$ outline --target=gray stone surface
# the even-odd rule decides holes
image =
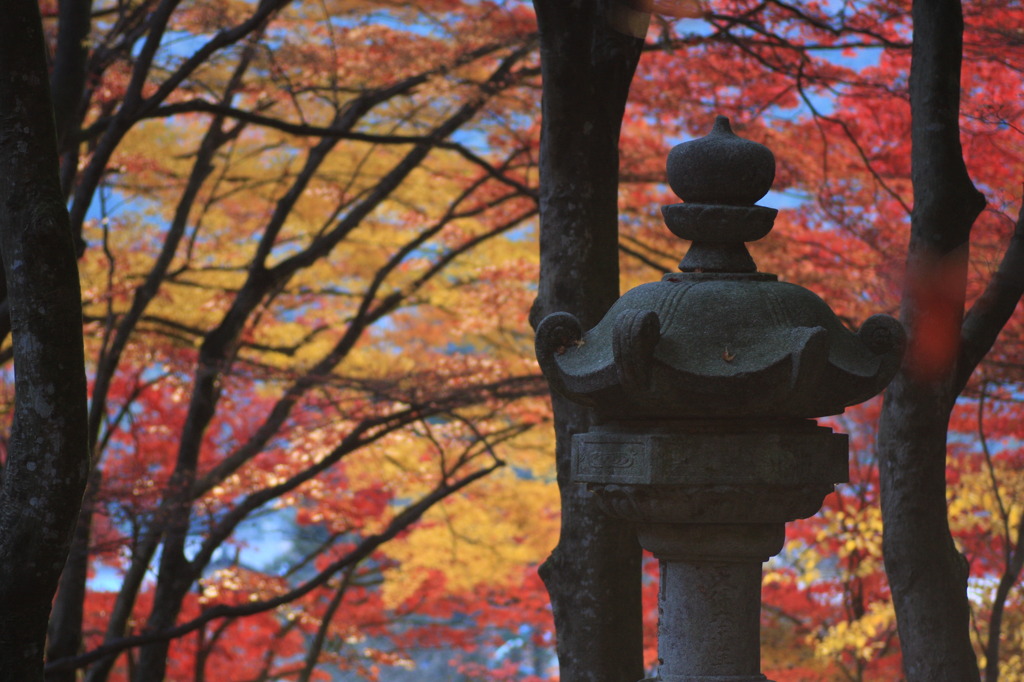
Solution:
[[[787,429],[785,424],[772,428],[759,428],[749,422],[708,424],[706,430],[696,430],[700,423],[678,422],[678,428],[652,426],[648,432],[640,425],[600,428],[575,436],[573,444],[573,478],[584,483],[687,485],[735,485],[788,486],[845,481],[848,469],[847,459],[848,437],[807,421]]]
[[[836,414],[877,394],[893,376],[902,358],[904,339],[902,327],[889,316],[874,316],[856,333],[850,332],[817,295],[797,285],[768,280],[674,275],[672,279],[641,285],[620,298],[596,327],[584,335],[571,315],[559,314],[546,317],[538,328],[536,347],[541,366],[554,387],[572,400],[593,406],[609,419],[733,417],[811,418]]]
[[[885,315],[869,318],[857,333],[850,331],[815,293],[757,271],[743,242],[759,239],[770,231],[777,211],[752,205],[769,190],[774,173],[774,158],[767,148],[733,135],[726,120],[720,117],[711,135],[677,146],[669,156],[669,181],[686,202],[662,208],[670,231],[693,242],[677,273],[667,274],[662,281],[641,285],[621,297],[597,326],[585,333],[576,319],[563,312],[546,317],[537,327],[536,348],[541,367],[554,389],[572,400],[595,408],[608,419],[681,419],[709,417],[810,418],[836,414],[879,393],[896,372],[903,356],[905,335],[899,322]]]
[[[836,482],[847,480],[847,437],[807,420],[680,420],[669,422],[622,422],[605,425],[573,438],[573,478],[593,490],[608,512],[635,522],[640,543],[661,561],[661,584],[659,594],[659,678],[663,682],[751,682],[764,679],[759,669],[761,563],[780,551],[785,540],[784,522],[814,514]]]
[[[673,423],[621,424],[595,429],[574,437],[572,454],[573,480],[589,484],[609,513],[637,522],[688,523],[744,523],[754,518],[763,523],[780,523],[813,515],[836,483],[848,480],[847,437],[808,421],[773,423],[681,420]]]
[[[816,425],[812,418],[835,414],[880,392],[901,363],[906,335],[898,322],[881,314],[868,319],[856,333],[849,331],[816,294],[758,271],[743,242],[761,239],[770,230],[776,211],[752,205],[770,189],[775,159],[765,147],[736,137],[720,116],[711,135],[676,147],[668,157],[669,182],[686,203],[663,208],[670,231],[693,242],[678,272],[628,291],[593,329],[585,332],[576,318],[563,312],[550,315],[538,325],[536,343],[538,361],[553,390],[596,411],[603,422],[573,439],[572,480],[591,489],[608,513],[633,521],[640,543],[660,560],[662,577],[659,601],[659,682],[764,682],[759,659],[760,564],[783,548],[786,521],[813,515],[836,483],[847,480],[847,436]]]
[[[775,176],[775,157],[767,147],[735,135],[727,118],[718,116],[710,133],[703,137],[676,145],[668,155],[666,167],[669,184],[677,195],[687,203],[738,205],[753,205],[769,191]]]
[[[728,676],[761,679],[759,650],[761,569],[760,563],[720,562],[689,563],[664,560],[661,565],[661,588],[670,598],[663,599],[659,622],[659,673],[662,680],[686,680],[698,676]]]

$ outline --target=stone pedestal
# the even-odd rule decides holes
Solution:
[[[760,671],[760,603],[762,563],[782,549],[785,537],[784,522],[814,514],[835,483],[847,480],[847,438],[809,420],[772,421],[689,421],[608,425],[573,438],[573,479],[586,483],[610,513],[635,522],[640,543],[660,561],[658,676],[660,682],[766,682]]]

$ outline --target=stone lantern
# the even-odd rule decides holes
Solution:
[[[572,480],[586,484],[608,512],[634,522],[640,543],[660,560],[658,679],[664,682],[753,682],[766,680],[760,671],[760,604],[762,563],[783,549],[786,521],[813,516],[835,484],[848,480],[848,437],[816,424],[815,418],[836,414],[881,392],[900,365],[906,336],[899,322],[886,315],[872,316],[854,333],[846,328],[823,300],[808,290],[758,271],[744,243],[760,239],[771,230],[777,210],[754,205],[769,191],[775,174],[775,158],[766,147],[734,135],[725,117],[718,117],[710,135],[674,147],[667,160],[669,184],[684,203],[662,207],[670,232],[692,242],[678,272],[633,289],[620,298],[596,327],[584,333],[575,317],[566,313],[549,314],[537,327],[536,348],[540,366],[555,392],[597,411],[599,425],[572,439]]]

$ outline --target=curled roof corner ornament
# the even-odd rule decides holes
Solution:
[[[812,418],[841,413],[845,408],[873,397],[887,385],[901,364],[906,338],[901,323],[886,315],[871,316],[855,334],[844,326],[824,301],[808,290],[759,272],[744,243],[762,238],[771,231],[777,210],[755,205],[769,190],[776,174],[774,156],[764,145],[734,135],[726,118],[719,116],[710,135],[677,145],[668,156],[668,183],[684,203],[662,207],[670,232],[692,242],[678,273],[667,274],[661,281],[637,286],[617,301],[598,325],[584,333],[578,320],[567,312],[550,315],[537,326],[536,349],[541,368],[554,390],[569,399],[595,408],[607,419],[774,418]]]

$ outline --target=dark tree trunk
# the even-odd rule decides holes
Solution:
[[[86,597],[91,537],[92,504],[89,499],[92,495],[86,494],[83,499],[83,507],[80,512],[72,538],[49,623],[46,656],[47,661],[73,656],[79,653],[82,645],[82,630],[84,618],[84,605]],[[47,682],[75,682],[78,678],[75,670],[67,670],[48,673],[46,677]],[[98,470],[94,469],[91,476],[96,477]],[[94,443],[90,442],[90,448],[95,447]]]
[[[586,329],[595,325],[618,296],[617,202],[619,133],[627,94],[643,41],[620,32],[609,24],[610,3],[568,2],[564,0],[534,0],[540,27],[543,96],[540,159],[540,236],[541,270],[538,295],[531,317],[534,325],[547,314],[562,311],[574,314]],[[571,435],[588,429],[594,418],[589,411],[554,396],[557,470],[562,503],[560,540],[540,571],[553,604],[561,679],[567,682],[626,682],[643,677],[640,584],[640,550],[630,525],[603,515],[584,488],[569,483]]]
[[[984,333],[963,321],[968,245],[971,228],[986,202],[972,184],[963,161],[959,135],[959,106],[963,21],[959,0],[914,1],[913,7],[914,35],[910,84],[912,119],[912,176],[914,196],[907,282],[901,312],[910,339],[904,367],[887,390],[879,434],[885,564],[893,595],[906,675],[909,682],[969,682],[980,677],[969,634],[970,611],[966,593],[968,566],[950,536],[946,504],[946,433],[951,410],[971,371],[990,346],[1002,323],[989,316]]]
[[[74,245],[59,182],[57,147],[38,3],[32,0],[6,2],[0,28],[0,245],[6,277],[14,349],[16,406],[0,492],[0,681],[33,682],[43,679],[43,652],[50,608],[81,501],[89,466],[86,430],[86,389],[81,331],[81,302]]]
[[[68,165],[77,166],[81,118],[85,108],[82,100],[85,91],[92,9],[92,0],[60,0],[58,7],[58,34],[50,76],[50,87],[55,120],[59,154],[71,159]],[[87,495],[74,533],[54,604],[48,631],[47,661],[75,655],[81,650],[82,628],[91,535],[92,505]],[[62,671],[46,675],[47,682],[76,682],[76,671]],[[95,438],[90,434],[89,447],[95,452]],[[80,254],[85,245],[79,240],[76,246]],[[65,198],[69,193],[69,188],[65,186],[61,188]],[[3,330],[0,316],[0,335]],[[92,489],[99,488],[94,481]]]
[[[892,592],[906,673],[908,682],[966,682],[979,679],[977,664],[969,636],[969,607],[966,594],[968,568],[965,560],[955,547],[949,532],[945,500],[945,466],[946,434],[951,400],[940,387],[925,385],[902,374],[889,386],[878,437],[882,480],[885,565]]]
[[[78,145],[77,137],[80,123],[80,111],[83,107],[82,98],[86,84],[86,72],[89,48],[89,37],[91,26],[92,0],[60,0],[58,8],[58,30],[57,45],[51,76],[51,90],[60,152],[64,152]]]

